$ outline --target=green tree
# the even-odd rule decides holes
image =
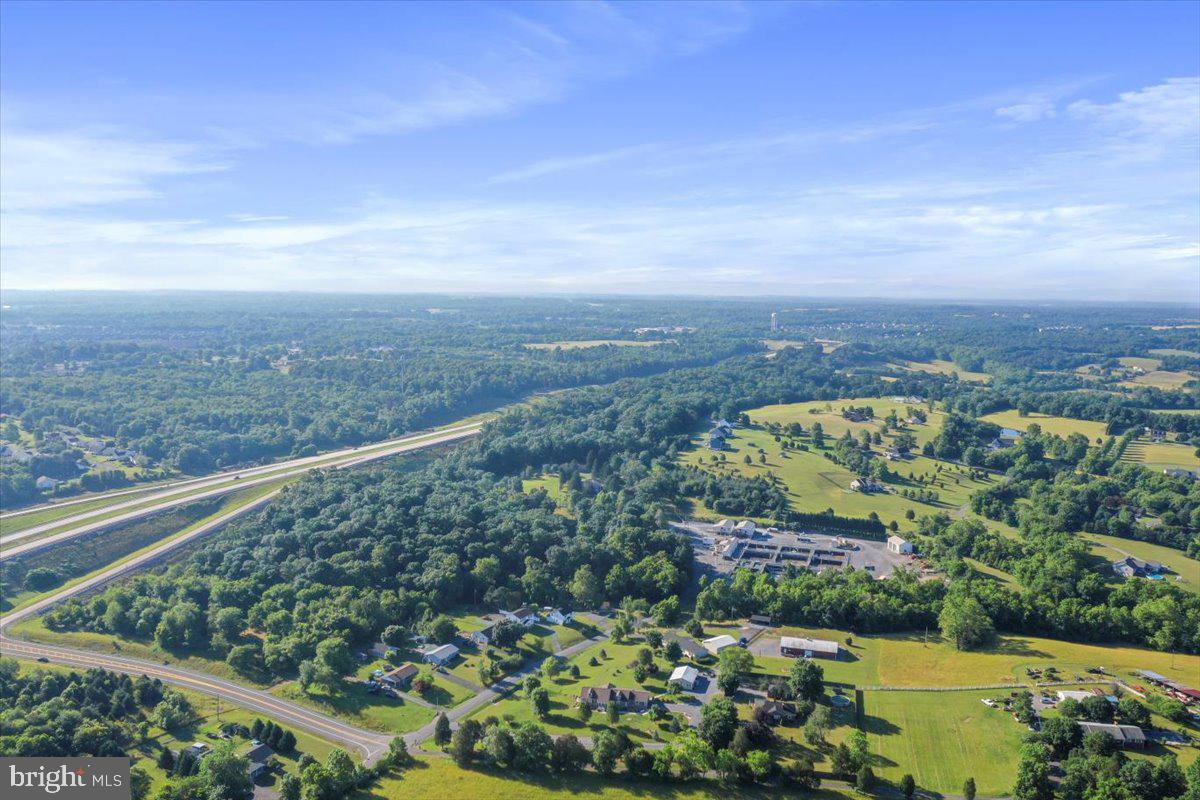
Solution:
[[[592,753],[592,763],[597,772],[602,775],[609,775],[614,771],[618,761],[629,747],[628,739],[622,734],[609,730],[602,730],[594,738]]]
[[[531,705],[536,716],[540,719],[544,719],[548,716],[551,705],[550,697],[548,691],[544,688],[539,687],[532,692],[530,696]]]
[[[976,788],[975,779],[972,777],[968,777],[964,782],[962,793],[965,800],[975,800],[976,794]]]
[[[1031,743],[1022,746],[1017,766],[1015,783],[1012,792],[1013,800],[1053,800],[1053,789],[1050,779],[1050,769],[1047,751],[1041,744]]]
[[[209,800],[244,800],[253,789],[253,784],[248,774],[249,764],[247,759],[235,752],[232,742],[224,742],[217,745],[200,761],[197,774],[207,789],[206,794]]]
[[[594,608],[600,604],[603,592],[602,584],[592,571],[590,566],[585,564],[580,566],[575,572],[570,585],[570,593],[578,607],[586,609]]]
[[[791,666],[788,681],[788,685],[795,697],[816,701],[823,695],[824,689],[823,682],[824,672],[822,667],[809,659],[797,659]]]
[[[701,738],[715,750],[726,748],[732,740],[738,727],[738,720],[737,711],[733,703],[728,697],[716,696],[702,708],[698,732]]]
[[[439,713],[435,722],[434,734],[433,738],[436,745],[440,746],[444,746],[449,743],[452,735],[450,722],[445,713]]]
[[[912,800],[915,793],[916,787],[915,780],[911,774],[905,774],[901,779],[899,787],[901,792],[906,800]]]
[[[952,641],[958,650],[969,650],[977,648],[991,641],[995,633],[992,621],[980,603],[974,597],[961,593],[952,593],[945,598],[939,620],[939,625],[943,636]]]

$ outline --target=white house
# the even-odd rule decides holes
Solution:
[[[549,623],[556,625],[562,625],[570,623],[573,619],[573,613],[557,608],[544,608],[542,611],[542,618]]]
[[[676,684],[681,688],[687,691],[692,691],[699,676],[698,670],[691,666],[682,665],[675,668],[668,680],[668,684]]]
[[[907,555],[911,554],[915,551],[912,543],[901,537],[893,535],[888,537],[887,544],[887,550],[892,553],[896,554]]]
[[[717,532],[727,534],[733,532],[733,523],[727,519],[723,519],[716,523],[714,527]]]
[[[706,650],[713,655],[717,655],[724,649],[737,645],[737,641],[731,635],[719,635],[704,640],[702,643]]]
[[[40,490],[53,490],[61,481],[44,475],[37,478],[36,483],[36,487]]]
[[[505,620],[516,622],[525,626],[530,627],[536,624],[539,620],[537,613],[533,609],[528,606],[523,606],[514,610],[501,610],[500,613]]]
[[[426,662],[441,666],[445,665],[456,657],[459,652],[459,648],[454,645],[446,644],[438,647],[424,654],[423,657]]]
[[[750,520],[742,520],[734,526],[733,531],[735,535],[741,536],[752,537],[756,530],[756,526],[754,522]]]
[[[1091,692],[1079,690],[1061,690],[1056,692],[1057,698],[1059,702],[1068,699],[1072,699],[1081,702],[1093,696]]]

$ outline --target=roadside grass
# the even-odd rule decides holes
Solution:
[[[39,511],[34,511],[18,516],[0,520],[0,535],[6,535],[58,519],[93,510],[117,502],[112,498],[99,497],[92,500],[65,505],[52,506]],[[138,495],[161,488],[161,486],[147,485],[120,497],[122,501],[136,499]],[[64,500],[71,500],[75,498],[64,498]]]
[[[367,694],[365,686],[347,681],[334,693],[321,692],[305,693],[294,680],[271,686],[270,693],[362,727],[381,732],[398,733],[416,730],[432,720],[435,715],[434,710],[382,693],[373,695]]]
[[[487,798],[491,800],[557,800],[564,797],[585,797],[598,800],[727,800],[732,796],[749,800],[770,800],[781,797],[801,797],[816,800],[847,800],[858,795],[826,788],[810,792],[796,792],[776,787],[740,786],[731,794],[730,788],[708,780],[683,781],[673,780],[629,779],[622,774],[606,778],[589,772],[575,775],[533,774],[497,770],[478,765],[468,769],[457,766],[451,758],[432,758],[418,758],[413,766],[399,773],[394,772],[369,788],[351,795],[351,800],[463,800],[467,798]]]
[[[1156,561],[1168,567],[1175,574],[1167,576],[1165,580],[1190,592],[1200,592],[1200,562],[1186,556],[1183,552],[1176,549],[1156,544],[1106,535],[1081,532],[1077,536],[1091,543],[1091,553],[1104,559],[1109,562],[1124,558],[1124,554],[1129,554],[1142,559]]]
[[[599,711],[593,712],[588,724],[584,724],[577,714],[575,703],[582,688],[612,685],[618,688],[641,689],[656,695],[667,693],[666,680],[673,666],[659,656],[654,659],[659,671],[640,683],[634,679],[632,664],[642,643],[618,644],[607,641],[589,648],[565,663],[563,671],[553,679],[542,678],[542,685],[550,694],[551,710],[546,719],[538,720],[528,699],[520,689],[494,704],[480,708],[471,715],[479,719],[494,716],[518,723],[536,721],[552,734],[572,733],[587,737],[609,726],[606,714]],[[669,738],[665,723],[655,723],[647,714],[621,713],[617,727],[637,741],[652,740],[656,730],[661,738]],[[573,679],[570,674],[571,665],[579,667],[580,679]],[[594,667],[588,663],[593,657],[598,661]]]
[[[878,776],[897,782],[906,773],[911,773],[920,788],[942,793],[959,794],[966,778],[974,777],[979,793],[985,796],[1006,794],[1011,788],[1021,739],[1026,729],[1003,710],[989,708],[980,701],[997,693],[967,691],[953,692],[869,691],[864,693],[865,726],[872,755],[872,768]]]
[[[1196,448],[1186,444],[1165,442],[1155,443],[1144,437],[1139,437],[1128,444],[1121,457],[1122,461],[1136,463],[1154,471],[1159,471],[1170,468],[1178,468],[1194,470],[1200,468],[1200,458],[1196,454]]]
[[[1048,415],[1032,412],[1024,416],[1014,409],[985,415],[979,419],[1004,427],[1024,431],[1032,424],[1038,424],[1044,433],[1057,435],[1064,438],[1074,433],[1080,433],[1088,437],[1090,443],[1095,444],[1097,440],[1107,436],[1105,423],[1095,421],[1079,420],[1065,417]]]
[[[774,435],[758,427],[742,427],[728,442],[724,461],[712,462],[717,455],[700,446],[681,455],[681,462],[713,473],[738,474],[748,477],[778,476],[793,509],[803,512],[818,513],[830,509],[840,516],[866,518],[874,511],[885,524],[895,521],[901,530],[915,530],[919,517],[938,511],[956,513],[975,491],[994,485],[997,479],[989,474],[982,480],[973,479],[966,468],[919,456],[887,464],[896,476],[887,483],[893,491],[868,494],[849,489],[855,474],[821,455],[821,450],[782,450],[781,443],[774,442]],[[938,502],[925,503],[903,497],[898,492],[903,489],[937,492]],[[760,462],[760,449],[766,453],[766,463]],[[914,520],[907,520],[907,511],[913,511]],[[743,463],[747,454],[752,459],[750,464]],[[998,525],[984,520],[993,529]],[[919,479],[926,475],[928,482]]]
[[[5,613],[16,611],[42,599],[86,580],[99,573],[120,565],[137,556],[188,533],[218,517],[250,504],[270,493],[299,479],[298,477],[262,485],[214,499],[219,505],[209,514],[168,535],[161,536],[135,550],[122,553],[106,548],[107,538],[121,528],[89,535],[62,547],[78,547],[94,551],[94,558],[90,563],[101,564],[98,568],[87,573],[73,576],[68,580],[46,591],[38,592],[22,589],[10,595],[6,593],[0,601],[0,609]],[[143,525],[147,520],[137,520],[129,523],[129,527]],[[36,559],[42,554],[36,553],[29,559]],[[63,549],[59,548],[52,552],[58,553]]]
[[[923,372],[932,374],[957,375],[961,381],[981,383],[989,383],[993,377],[990,373],[970,371],[963,369],[951,361],[936,359],[928,362],[906,361],[901,367],[906,370]]]
[[[648,347],[669,344],[676,344],[675,340],[632,340],[607,339],[603,340],[590,340],[562,341],[543,343],[525,343],[524,348],[540,350],[551,350],[560,349],[565,350],[586,349],[605,346],[624,347]]]

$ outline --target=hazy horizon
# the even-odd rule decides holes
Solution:
[[[1200,5],[1187,3],[893,4],[594,3],[426,4],[276,4],[9,4],[0,9],[0,61],[3,93],[0,285],[5,290],[157,290],[819,298],[970,302],[1200,302]]]

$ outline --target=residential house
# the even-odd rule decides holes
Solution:
[[[546,622],[556,625],[563,625],[568,624],[573,621],[573,612],[555,608],[546,607],[542,609],[542,617]]]
[[[528,627],[535,625],[539,622],[539,618],[535,610],[528,606],[522,606],[514,610],[501,610],[500,613],[505,620],[515,622]]]
[[[708,441],[708,447],[712,450],[724,450],[726,446],[726,439],[724,435],[719,433],[710,433]]]
[[[756,530],[756,524],[750,520],[742,520],[735,525],[733,530],[734,536],[748,537],[752,537]]]
[[[639,712],[647,710],[651,701],[651,694],[646,691],[630,689],[619,689],[611,685],[603,687],[591,687],[580,689],[579,704],[587,705],[596,710],[606,710],[611,705],[622,711],[630,711]]]
[[[728,534],[733,531],[734,524],[729,519],[722,519],[714,525],[715,531],[719,533]]]
[[[681,665],[675,668],[667,681],[668,685],[674,684],[686,691],[693,691],[700,672],[693,667]]]
[[[802,657],[807,659],[820,658],[837,660],[840,653],[840,645],[836,642],[828,640],[822,640],[803,637],[785,637],[781,638],[780,646],[781,654],[787,657]]]
[[[1162,564],[1137,558],[1132,555],[1112,563],[1112,571],[1119,576],[1126,578],[1159,576],[1163,573],[1164,569]]]
[[[793,723],[797,718],[797,712],[795,706],[789,703],[768,699],[759,699],[754,702],[754,709],[763,709],[769,716],[773,724],[777,725]]]
[[[888,448],[884,450],[885,458],[890,461],[895,461],[902,460],[903,457],[899,450],[892,448]]]
[[[1195,480],[1196,476],[1196,473],[1190,470],[1178,468],[1163,468],[1163,474],[1177,478],[1183,478],[1187,480]]]
[[[883,485],[869,477],[862,476],[852,480],[850,484],[850,489],[854,491],[859,491],[865,493],[873,493],[885,491]]]
[[[195,742],[183,751],[189,754],[194,759],[199,760],[208,754],[210,750],[209,745],[203,742]]]
[[[378,679],[383,683],[393,688],[400,689],[405,689],[410,685],[413,678],[419,673],[419,669],[415,664],[407,663],[385,673]]]
[[[1096,731],[1106,734],[1115,741],[1118,747],[1125,748],[1145,748],[1147,740],[1144,731],[1139,727],[1131,725],[1104,723],[1084,721],[1079,721],[1078,724],[1084,734]]]
[[[443,666],[453,660],[459,653],[459,648],[454,645],[446,644],[424,653],[423,657],[426,662],[434,664],[438,666]]]
[[[689,637],[673,633],[668,633],[664,638],[670,641],[674,641],[679,644],[682,653],[686,656],[692,659],[700,659],[706,657],[708,653],[704,646]]]
[[[468,639],[480,647],[485,647],[490,643],[496,623],[493,622],[481,629],[469,633]]]
[[[737,646],[738,642],[731,635],[724,634],[705,639],[702,643],[707,652],[715,656],[725,649],[729,647]]]
[[[267,774],[271,768],[274,752],[271,747],[261,742],[257,742],[242,755],[249,761],[248,772],[251,780],[258,780]]]
[[[914,547],[912,543],[901,537],[893,535],[888,537],[887,542],[887,550],[893,554],[908,555],[914,553]]]

